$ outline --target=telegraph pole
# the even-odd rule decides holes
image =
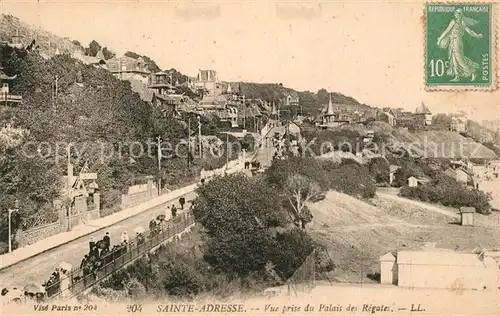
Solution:
[[[201,130],[201,120],[199,116],[198,117],[198,126],[199,146],[199,150],[200,158],[203,158],[202,149],[202,142],[201,135],[202,137]]]
[[[190,117],[188,117],[188,148],[187,159],[187,163],[188,169],[190,166],[190,161],[191,145],[191,141],[190,135],[191,137],[190,124]]]
[[[226,151],[227,149],[226,156],[226,171],[228,170],[229,158],[230,151],[229,148],[229,144],[228,133],[226,133]]]
[[[158,180],[158,194],[161,195],[161,176],[162,178],[161,169],[161,161],[162,157],[161,146],[161,138],[159,135],[157,138],[158,156],[158,171],[159,175]]]

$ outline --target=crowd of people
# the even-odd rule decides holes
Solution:
[[[144,243],[146,238],[146,232],[139,226],[135,231],[135,238],[131,241],[127,232],[123,231],[120,237],[120,243],[116,244],[111,247],[112,243],[110,232],[106,232],[104,236],[99,240],[95,240],[94,236],[90,236],[88,253],[84,255],[80,265],[80,272],[74,270],[70,267],[62,265],[56,268],[47,281],[42,283],[40,293],[34,293],[30,296],[31,293],[24,292],[24,298],[31,298],[39,302],[51,297],[60,293],[64,296],[69,295],[73,284],[79,281],[83,278],[93,282],[98,280],[98,270],[129,251],[131,244],[135,243],[139,245]],[[165,219],[169,212],[173,219],[177,217],[179,210],[175,203],[171,207],[167,207],[165,214],[161,214],[151,220],[149,224],[149,232],[152,236],[159,233],[163,230]],[[180,210],[184,210],[187,201],[183,195],[178,201]],[[5,293],[9,291],[8,289],[3,289]],[[1,295],[6,297],[6,293]]]

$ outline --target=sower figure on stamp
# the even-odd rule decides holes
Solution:
[[[437,41],[437,45],[441,48],[448,49],[448,59],[449,65],[446,71],[446,74],[455,77],[450,82],[458,82],[462,78],[471,77],[471,81],[476,80],[476,73],[480,68],[479,64],[473,61],[464,55],[463,48],[463,36],[466,31],[471,36],[475,38],[482,38],[483,34],[476,33],[469,28],[479,22],[471,18],[464,16],[462,9],[456,9],[454,15],[454,19],[449,24],[445,31],[440,35]]]

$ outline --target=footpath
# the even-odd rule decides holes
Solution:
[[[112,226],[124,220],[161,205],[167,203],[195,190],[199,184],[196,183],[176,190],[174,190],[133,207],[125,209],[111,215],[98,219],[86,222],[86,225],[79,225],[72,230],[54,235],[30,245],[14,250],[13,252],[0,255],[0,270],[37,256],[40,254],[80,238],[91,234],[104,228]],[[230,167],[227,171],[228,174],[234,173],[243,169],[243,163],[230,163]]]

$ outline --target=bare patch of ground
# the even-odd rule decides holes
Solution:
[[[317,242],[325,246],[336,266],[335,271],[329,273],[328,278],[335,281],[348,282],[375,282],[367,278],[367,274],[373,274],[380,271],[378,258],[389,251],[395,251],[403,249],[421,249],[432,242],[438,248],[456,249],[462,251],[470,251],[479,245],[491,250],[499,248],[500,240],[500,230],[492,227],[463,227],[456,224],[456,216],[447,216],[453,212],[436,212],[414,204],[377,197],[368,202],[362,201],[347,195],[332,191],[326,195],[325,200],[309,205],[314,218],[308,227],[308,231]],[[483,218],[482,214],[477,214],[478,223],[486,220],[493,221],[498,220],[493,217]]]

